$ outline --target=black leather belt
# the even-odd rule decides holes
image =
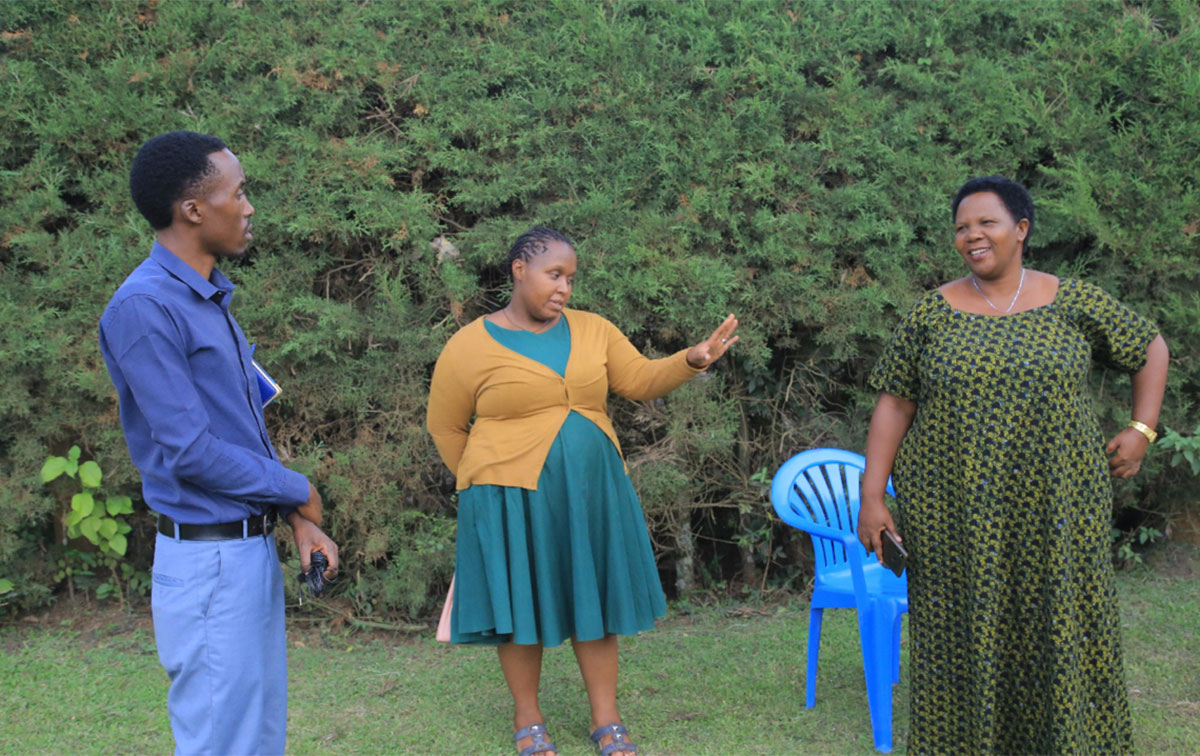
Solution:
[[[176,527],[178,527],[178,538],[182,540],[201,541],[216,541],[238,539],[267,535],[274,531],[277,517],[276,511],[272,509],[266,513],[250,517],[245,520],[211,524],[191,524],[177,523],[167,516],[159,513],[157,528],[158,532],[170,538],[176,538]]]

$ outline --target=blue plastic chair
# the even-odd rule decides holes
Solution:
[[[901,617],[908,609],[906,571],[898,578],[862,547],[856,532],[860,501],[860,483],[865,464],[864,456],[840,449],[820,448],[798,453],[780,467],[772,481],[771,498],[775,511],[785,523],[811,534],[817,570],[811,604],[807,655],[806,708],[815,706],[816,678],[823,610],[829,608],[856,608],[875,748],[882,753],[892,751],[892,687],[899,679]],[[890,478],[886,489],[891,496],[895,495]]]

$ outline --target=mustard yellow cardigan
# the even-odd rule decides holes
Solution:
[[[571,347],[564,378],[546,366],[503,346],[486,332],[483,316],[458,330],[445,345],[432,374],[426,424],[442,459],[456,476],[458,491],[475,484],[491,484],[536,490],[543,464],[563,422],[572,409],[595,423],[621,452],[607,409],[607,395],[610,390],[633,400],[648,400],[667,394],[701,371],[687,365],[685,349],[665,358],[653,360],[644,357],[614,325],[599,315],[567,308],[563,312],[570,330]]]

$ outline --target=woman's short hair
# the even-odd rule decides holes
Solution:
[[[961,186],[953,199],[951,207],[952,222],[956,217],[958,208],[962,200],[969,195],[984,192],[992,192],[1000,198],[1015,223],[1025,218],[1029,223],[1022,251],[1028,250],[1034,226],[1034,208],[1032,198],[1028,191],[1021,183],[1003,176],[984,176],[970,179]]]
[[[134,159],[130,174],[130,192],[136,207],[155,230],[165,229],[172,224],[174,205],[192,191],[207,178],[215,174],[216,167],[209,158],[211,154],[228,148],[219,137],[181,130],[159,134],[142,145]]]
[[[512,279],[512,263],[517,260],[528,261],[531,257],[547,252],[548,244],[555,241],[563,243],[574,249],[574,244],[567,236],[556,230],[546,227],[539,226],[531,229],[518,237],[509,250],[506,265],[508,276]]]

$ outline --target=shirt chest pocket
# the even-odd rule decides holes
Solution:
[[[216,382],[242,390],[247,383],[242,351],[246,350],[248,359],[248,348],[244,346],[244,338],[234,322],[226,316],[220,307],[214,304],[191,319],[188,324],[187,359],[193,375],[211,378],[221,376],[228,377],[229,383],[220,380]]]

